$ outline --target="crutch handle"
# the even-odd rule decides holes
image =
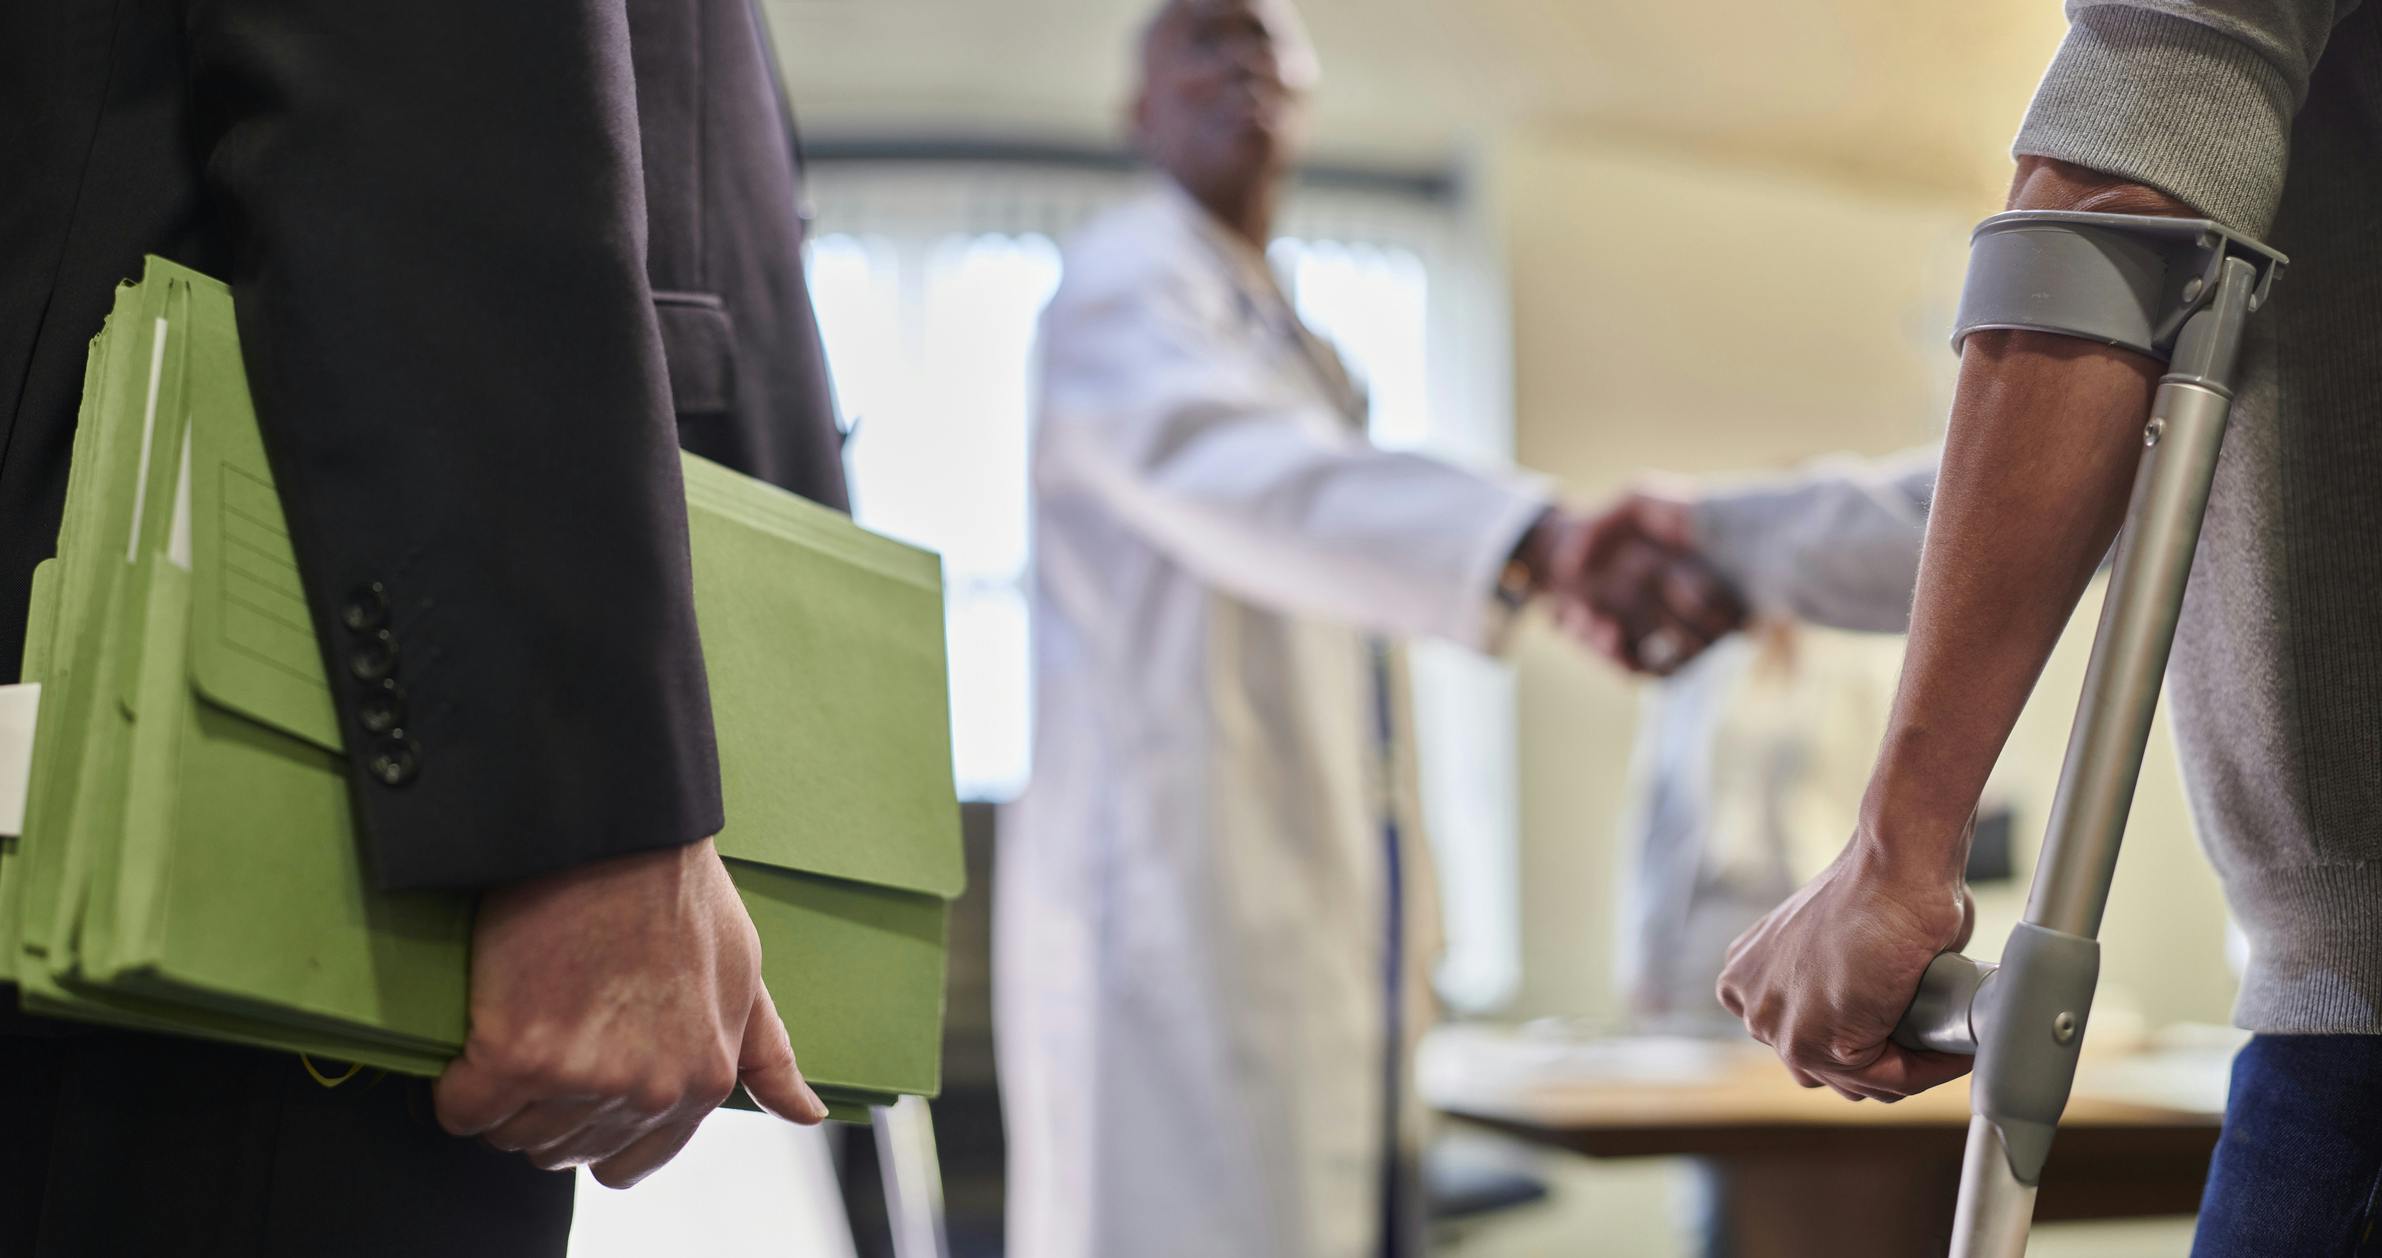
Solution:
[[[1975,961],[1959,953],[1948,952],[1936,955],[1922,976],[1916,994],[1893,1034],[1892,1041],[1906,1048],[1962,1055],[1975,1055],[1980,1042],[1983,1011],[1990,997],[1990,981],[1999,969],[1996,963]]]

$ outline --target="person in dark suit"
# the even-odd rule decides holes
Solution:
[[[145,252],[175,258],[232,284],[252,388],[344,716],[370,866],[381,887],[477,890],[470,1044],[434,1089],[392,1078],[322,1089],[288,1057],[36,1021],[0,996],[0,1252],[10,1255],[558,1255],[569,1224],[572,1165],[624,1186],[669,1160],[737,1082],[785,1118],[822,1118],[759,976],[757,939],[709,841],[723,819],[675,446],[683,445],[829,505],[846,504],[836,428],[799,255],[802,227],[793,135],[751,0],[413,0],[19,0],[0,7],[0,682],[17,672],[31,570],[55,545],[87,342]]]

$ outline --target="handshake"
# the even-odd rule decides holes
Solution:
[[[1558,506],[1545,513],[1524,538],[1515,555],[1532,594],[1546,597],[1559,628],[1629,672],[1666,676],[1745,623],[1748,611],[1738,592],[1698,553],[1692,502],[1680,495],[1640,486],[1599,511],[1582,514]]]

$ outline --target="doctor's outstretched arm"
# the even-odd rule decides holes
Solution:
[[[1427,635],[1492,649],[1505,619],[1496,595],[1511,563],[1527,572],[1527,588],[1576,598],[1594,538],[1590,522],[1566,512],[1528,481],[1375,446],[1336,412],[1298,390],[1285,389],[1241,330],[1205,318],[1188,296],[1159,282],[1095,300],[1056,303],[1045,325],[1040,487],[1090,493],[1139,534],[1202,578],[1251,602],[1400,635]],[[1686,580],[1665,612],[1676,632],[1699,646],[1735,627],[1735,600],[1717,583]]]

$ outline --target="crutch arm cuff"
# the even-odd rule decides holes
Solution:
[[[2077,211],[2027,210],[1997,214],[1982,221],[1972,236],[1971,259],[1952,338],[1956,350],[1974,331],[2023,330],[2069,336],[2117,346],[2167,362],[2186,323],[2216,297],[2228,259],[2239,259],[2252,269],[2251,311],[2257,309],[2288,260],[2266,245],[2209,219]]]

